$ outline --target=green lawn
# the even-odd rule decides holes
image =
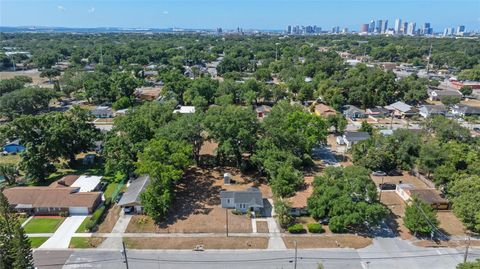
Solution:
[[[41,246],[46,240],[48,240],[49,237],[30,237],[29,240],[30,238],[31,247],[33,248],[37,248]]]
[[[18,154],[16,155],[10,155],[0,156],[0,164],[18,164],[20,160],[20,156]]]
[[[105,190],[104,193],[106,199],[111,198],[113,193],[117,187],[118,185],[118,183],[113,182],[109,184]]]
[[[51,233],[55,232],[62,222],[63,222],[64,218],[49,218],[35,217],[27,223],[28,224],[24,226],[25,233]]]
[[[86,217],[85,219],[79,227],[76,232],[77,233],[84,233],[89,232],[86,229],[86,225],[91,218],[91,216]]]

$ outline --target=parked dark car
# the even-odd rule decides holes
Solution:
[[[379,184],[379,189],[382,190],[395,190],[396,188],[396,184],[392,183],[381,183],[383,184]]]
[[[323,225],[328,225],[329,223],[329,219],[330,221],[329,217],[326,217],[321,219],[320,218],[319,223]]]
[[[478,127],[474,127],[473,130],[480,133],[480,128]]]
[[[387,175],[390,176],[402,176],[403,174],[401,171],[397,170],[392,170],[388,172]]]

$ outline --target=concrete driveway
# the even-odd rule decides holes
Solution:
[[[64,221],[52,236],[43,244],[38,248],[43,249],[68,249],[71,238],[87,216],[83,215],[84,216],[73,216],[67,217]]]

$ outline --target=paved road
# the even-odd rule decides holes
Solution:
[[[65,249],[69,247],[69,245],[71,238],[82,223],[85,220],[86,216],[71,216],[66,218],[60,226],[55,232],[45,243],[40,246],[40,248],[48,249],[61,248]]]
[[[408,242],[393,238],[380,238],[374,240],[374,244],[366,248],[358,250],[352,249],[338,249],[298,250],[298,268],[316,268],[320,261],[326,269],[334,268],[359,269],[365,268],[374,269],[381,269],[385,268],[392,269],[422,269],[426,268],[445,269],[453,269],[463,260],[463,249],[445,248],[437,249],[415,247]],[[204,252],[194,252],[189,250],[179,251],[127,250],[128,261],[131,269],[170,268],[185,268],[189,269],[218,268],[240,269],[249,268],[267,269],[274,268],[293,268],[294,250],[241,250],[237,251],[229,250],[208,250]],[[75,250],[66,260],[64,252],[59,253],[54,251],[36,250],[35,255],[36,266],[40,269],[55,268],[48,265],[61,263],[63,258],[66,264],[63,268],[69,269],[74,268],[125,268],[124,259],[121,252],[117,250]],[[480,249],[471,249],[470,260],[480,257]]]

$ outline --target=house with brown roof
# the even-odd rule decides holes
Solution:
[[[410,203],[414,196],[420,200],[432,206],[432,208],[439,210],[445,210],[449,209],[449,202],[445,198],[444,199],[436,189],[421,189],[417,188],[410,184],[398,184],[395,191],[405,202]]]
[[[102,201],[102,192],[97,191],[100,185],[101,176],[73,175],[67,175],[47,186],[40,186],[16,187],[5,189],[3,192],[13,210],[20,212],[24,212],[37,215],[57,215],[63,213],[67,213],[71,215],[83,215],[92,213]]]
[[[337,114],[337,111],[333,108],[327,105],[323,104],[316,104],[314,108],[314,113],[319,116],[326,117],[327,117],[331,115],[333,116]]]
[[[294,216],[299,216],[308,214],[307,206],[307,202],[308,198],[312,195],[313,191],[313,183],[314,177],[305,177],[304,180],[304,184],[300,190],[296,192],[294,196],[287,198],[287,200],[290,204],[291,207],[290,214]]]
[[[161,94],[162,90],[163,87],[140,87],[135,90],[135,96],[141,100],[146,101],[153,101],[159,99]]]
[[[46,187],[35,187],[29,186],[27,187],[16,187],[5,189],[3,192],[7,199],[12,209],[19,212],[24,212],[37,215],[58,215],[62,213],[67,213],[71,215],[84,215],[92,213],[102,201],[102,192],[79,192],[79,188],[75,187],[60,187],[56,188]]]

